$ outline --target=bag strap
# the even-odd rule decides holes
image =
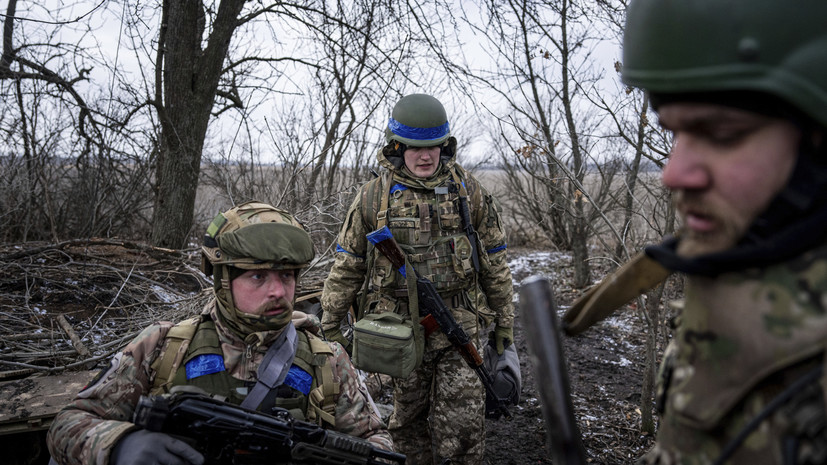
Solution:
[[[387,213],[389,205],[391,173],[390,171],[386,171],[383,176],[382,181],[378,183],[381,190],[381,199],[379,208],[376,214],[376,223],[374,230],[382,229],[387,224]]]
[[[327,343],[311,334],[307,334],[308,341],[311,351],[314,355],[314,377],[317,383],[317,387],[311,390],[308,396],[308,404],[307,417],[310,422],[324,422],[335,427],[335,409],[336,405],[335,398],[340,393],[340,386],[335,380],[329,358],[333,356],[333,351]]]
[[[202,317],[198,316],[180,322],[173,326],[168,332],[165,338],[165,346],[163,355],[152,363],[151,367],[155,372],[155,376],[151,390],[152,393],[168,392],[171,383],[186,353],[186,349],[196,332]]]

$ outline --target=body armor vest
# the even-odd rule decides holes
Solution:
[[[470,241],[464,231],[458,208],[460,189],[455,180],[460,180],[457,176],[444,178],[443,182],[431,188],[406,183],[398,178],[387,179],[383,176],[372,181],[378,185],[365,189],[372,197],[387,196],[380,205],[376,198],[363,200],[363,205],[374,210],[364,213],[366,224],[381,228],[384,221],[413,267],[423,276],[433,282],[437,290],[444,299],[454,301],[448,307],[466,306],[459,302],[467,302],[462,291],[471,291],[476,287],[475,272],[472,263],[472,249]],[[367,278],[367,308],[374,307],[370,312],[400,311],[399,304],[407,301],[406,280],[378,250],[369,245],[368,251],[369,271]],[[387,202],[385,211],[381,208]]]
[[[159,373],[154,384],[153,393],[166,390],[173,386],[193,386],[201,389],[212,395],[224,396],[228,402],[238,405],[243,401],[256,382],[239,380],[223,369],[223,352],[214,322],[208,319],[198,322],[190,319],[176,325],[172,330],[197,324],[195,331],[171,331],[167,338],[190,338],[184,355],[171,377],[171,382],[161,389],[158,385],[164,374]],[[332,351],[321,352],[318,344],[311,343],[308,333],[297,330],[298,344],[292,367],[284,383],[269,392],[257,409],[262,412],[270,413],[274,407],[288,410],[293,417],[302,421],[316,421],[324,417],[330,423],[332,418],[318,412],[318,408],[314,408],[313,404],[324,403],[322,409],[332,414],[334,408],[332,397],[321,402],[314,393],[333,392],[338,393],[338,388],[319,385],[324,382],[333,383],[331,367],[328,362],[328,355],[332,355]],[[204,374],[188,375],[188,363],[213,356],[221,366]],[[175,356],[176,350],[167,350],[162,358]],[[164,360],[158,359],[152,367],[164,366]],[[311,396],[317,401],[311,403]],[[177,347],[181,348],[180,342]]]

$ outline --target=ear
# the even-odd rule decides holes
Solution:
[[[449,137],[446,141],[440,148],[440,159],[443,163],[448,161],[452,159],[455,155],[457,142],[454,137]]]

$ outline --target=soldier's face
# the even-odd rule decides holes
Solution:
[[[673,147],[662,175],[663,184],[673,192],[673,198],[683,222],[682,238],[678,247],[678,254],[688,257],[723,251],[735,245],[749,227],[787,183],[795,164],[798,152],[800,131],[788,121],[728,107],[703,103],[670,103],[662,106],[658,112],[661,125],[674,133]]]
[[[255,315],[276,316],[292,310],[292,303],[294,298],[296,282],[294,270],[248,270],[230,282],[230,287],[235,305],[239,311]]]
[[[431,176],[437,169],[439,161],[440,147],[436,146],[434,147],[410,147],[405,149],[404,156],[405,165],[414,176],[421,178],[426,178]]]

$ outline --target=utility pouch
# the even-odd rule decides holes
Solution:
[[[365,371],[385,374],[395,378],[407,378],[410,374],[421,362],[422,353],[417,348],[414,333],[415,329],[412,320],[392,312],[367,314],[354,324],[354,333],[352,359],[355,366],[360,369]]]

